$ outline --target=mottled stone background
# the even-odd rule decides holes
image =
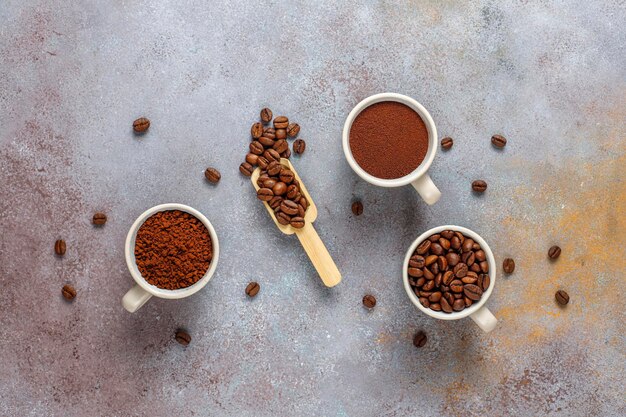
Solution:
[[[368,1],[124,1],[1,0],[0,17],[0,414],[8,416],[127,416],[131,415],[320,416],[512,415],[625,416],[626,332],[624,308],[626,224],[626,6],[623,1]],[[428,107],[442,135],[456,139],[452,151],[438,153],[430,173],[444,195],[438,204],[427,207],[410,187],[383,190],[366,184],[352,172],[342,156],[340,136],[349,109],[366,96],[386,90],[410,95]],[[424,229],[449,223],[468,226],[486,237],[500,262],[509,255],[518,263],[514,275],[501,275],[488,305],[501,321],[493,333],[484,335],[469,319],[440,323],[420,313],[407,299],[401,284],[401,264],[406,248]],[[123,242],[130,224],[145,209],[162,202],[184,202],[206,213],[219,233],[222,253],[215,277],[203,291],[182,301],[152,300],[135,315],[124,311],[119,300],[132,284],[123,256]],[[238,168],[248,143],[249,127],[264,105],[301,123],[308,151],[294,162],[319,206],[317,228],[344,275],[342,285],[325,289],[295,238],[280,235]],[[134,138],[130,123],[143,114],[154,122],[147,136]],[[211,164],[222,171],[222,181],[214,187],[205,182],[202,171]],[[177,327],[187,328],[194,339],[186,349],[172,339]],[[68,281],[79,290],[72,304],[63,301],[59,288]],[[484,196],[471,195],[470,182],[481,177],[490,184]],[[106,211],[110,221],[100,230],[89,224],[93,212]],[[509,137],[507,148],[498,152],[488,141],[493,132]],[[259,297],[247,300],[243,288],[253,279],[262,283]],[[571,303],[562,310],[552,296],[561,287],[571,294]],[[53,255],[55,239],[65,238],[69,250],[62,260]],[[421,328],[429,334],[423,349],[413,348],[412,335]],[[354,197],[364,200],[365,213],[356,219],[349,210]],[[560,260],[550,263],[545,252],[554,243],[564,248]],[[368,292],[378,297],[376,309],[366,312],[360,300]]]

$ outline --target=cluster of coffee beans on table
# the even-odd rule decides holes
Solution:
[[[408,268],[409,282],[422,305],[435,311],[441,311],[448,313],[461,311],[481,299],[483,292],[487,290],[490,285],[489,266],[485,253],[477,242],[457,231],[446,230],[438,234],[434,234],[420,244],[410,258]]]
[[[260,187],[257,192],[257,197],[261,200],[268,203],[273,210],[277,221],[283,225],[290,225],[295,228],[302,228],[305,224],[305,213],[308,207],[308,201],[302,194],[299,181],[295,178],[295,174],[289,168],[284,166],[278,161],[273,161],[268,164],[266,168],[262,169],[256,184]]]
[[[272,111],[265,107],[260,114],[261,121],[253,124],[251,128],[251,133],[252,141],[249,146],[249,151],[239,169],[242,174],[246,176],[251,176],[256,166],[258,166],[262,169],[266,169],[269,164],[274,161],[278,161],[282,158],[290,159],[291,153],[287,139],[296,138],[300,131],[300,126],[296,123],[291,123],[286,116],[278,116],[273,119],[273,127],[269,126],[273,116]],[[305,148],[303,140],[299,139],[294,142],[294,152],[301,154]]]

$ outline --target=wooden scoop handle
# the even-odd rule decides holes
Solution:
[[[338,284],[341,280],[341,274],[312,224],[307,222],[303,228],[296,230],[296,234],[306,252],[321,278],[324,284],[328,287],[332,287]]]

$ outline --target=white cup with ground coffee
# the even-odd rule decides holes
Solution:
[[[130,312],[135,312],[140,308],[153,296],[168,299],[178,299],[190,296],[203,288],[214,274],[219,256],[219,245],[216,233],[211,223],[203,214],[189,206],[173,203],[152,207],[140,215],[130,228],[125,243],[125,254],[127,266],[136,284],[124,296],[122,300],[123,307]]]
[[[444,320],[455,320],[469,316],[484,332],[489,332],[495,328],[498,320],[484,305],[489,298],[495,285],[496,271],[495,258],[490,248],[481,236],[471,230],[460,226],[447,225],[430,229],[418,237],[408,249],[403,264],[403,281],[405,290],[412,303],[426,314],[434,318]]]
[[[368,97],[355,106],[346,119],[343,131],[343,150],[348,163],[359,176],[371,184],[384,187],[399,187],[411,183],[427,204],[431,205],[439,200],[441,193],[431,179],[427,172],[434,159],[437,148],[437,131],[431,116],[423,106],[408,96],[392,93],[382,93]]]

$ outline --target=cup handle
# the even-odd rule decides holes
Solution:
[[[485,307],[482,307],[478,310],[470,315],[471,319],[486,333],[491,332],[495,327],[497,323],[496,317]]]
[[[428,205],[432,205],[438,201],[441,197],[441,193],[427,173],[426,173],[421,176],[411,183],[423,199]]]
[[[136,283],[124,296],[122,300],[123,307],[128,311],[132,313],[136,312],[140,308],[153,296],[138,285]]]

